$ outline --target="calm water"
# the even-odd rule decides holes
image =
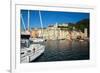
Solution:
[[[83,42],[75,41],[71,41],[73,42],[66,40],[54,40],[50,41],[47,41],[41,44],[43,44],[47,47],[45,47],[45,52],[39,57],[35,60],[31,62],[39,62],[54,61],[63,61],[67,60],[65,61],[70,60],[85,60],[89,59],[89,42],[85,41]]]

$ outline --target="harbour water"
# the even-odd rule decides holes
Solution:
[[[84,41],[72,40],[74,41],[66,40],[49,40],[47,41],[43,43],[41,43],[45,45],[45,50],[43,54],[39,57],[33,61],[31,62],[43,62],[58,61],[64,61],[79,60],[89,60],[89,42],[88,41]]]

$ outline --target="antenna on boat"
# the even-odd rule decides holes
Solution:
[[[42,35],[43,35],[43,24],[42,20],[41,11],[39,9],[39,14],[40,22],[42,30],[41,33],[42,31]],[[43,37],[43,36],[42,36],[42,37]]]
[[[22,22],[25,32],[26,30],[26,29],[23,17],[22,18],[22,14],[20,15],[21,17]]]

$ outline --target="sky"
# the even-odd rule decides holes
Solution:
[[[48,27],[49,25],[53,25],[57,23],[59,24],[68,23],[75,23],[83,19],[89,18],[89,13],[84,13],[80,12],[82,13],[78,12],[67,12],[53,11],[40,11],[43,25],[44,28]],[[30,15],[29,13],[30,17],[29,15],[30,19],[29,21],[30,23],[30,28],[41,28],[40,18],[39,14],[39,10],[29,10]],[[21,19],[21,29],[23,29],[24,28],[22,20],[24,21],[24,24],[26,28],[28,24],[28,10],[21,10],[21,13],[20,13],[22,17],[23,18],[19,18]]]

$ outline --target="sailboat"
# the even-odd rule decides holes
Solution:
[[[42,35],[39,37],[35,38],[31,38],[33,42],[37,43],[40,42],[44,42],[45,40],[43,37],[43,25],[41,13],[41,11],[39,11],[39,16],[41,27],[41,33]]]
[[[37,58],[42,54],[43,54],[45,50],[45,46],[40,44],[34,44],[29,41],[31,41],[30,38],[29,25],[29,9],[28,12],[28,30],[26,30],[26,29],[23,17],[22,18],[22,13],[21,16],[22,23],[24,27],[24,31],[21,32],[21,48],[20,52],[21,50],[20,55],[21,55],[20,58],[20,62],[23,63],[28,63],[35,60]]]

